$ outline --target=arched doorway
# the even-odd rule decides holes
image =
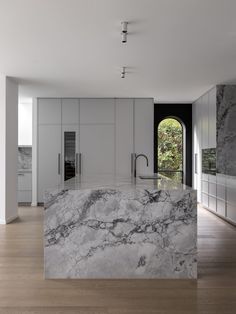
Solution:
[[[188,186],[192,186],[192,119],[192,104],[159,104],[154,104],[154,172],[156,173],[162,170],[169,170],[169,177],[174,176]],[[158,149],[160,150],[158,139],[158,127],[166,127],[168,130],[168,121],[172,123],[175,128],[171,128],[166,135],[165,141],[167,141],[169,135],[175,136],[182,133],[182,137],[180,135],[179,140],[182,138],[182,145],[180,141],[178,148],[178,152],[180,153],[182,147],[182,156],[178,160],[178,168],[176,165],[176,154],[173,154],[172,150],[169,151],[169,154],[172,154],[173,163],[161,161],[161,164],[158,158]],[[171,176],[171,171],[176,171],[172,174]],[[165,174],[166,176],[168,171],[166,171]],[[174,119],[170,121],[168,119]],[[180,166],[182,161],[182,167]],[[159,142],[161,140],[159,137]],[[165,144],[164,139],[163,142]],[[182,171],[182,173],[178,171]],[[168,144],[170,146],[172,145]]]
[[[184,139],[185,131],[183,123],[174,117],[166,117],[158,124],[157,133],[158,140],[157,141],[158,144],[157,149],[157,164],[158,172],[176,181],[177,182],[182,183],[185,181],[184,174],[185,163],[184,160],[184,149],[185,143]]]

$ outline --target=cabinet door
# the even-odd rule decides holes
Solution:
[[[216,88],[213,88],[209,93],[209,148],[215,148],[216,146]]]
[[[32,189],[32,173],[28,173],[20,172],[22,173],[18,173],[18,190],[20,191],[24,191],[26,190],[31,191]]]
[[[208,93],[201,97],[201,109],[202,127],[202,133],[201,138],[202,136],[202,149],[210,147],[209,146],[208,139],[209,135],[208,124],[209,110]]]
[[[196,117],[196,143],[197,163],[197,179],[196,177],[197,183],[197,196],[198,202],[201,202],[201,198],[202,194],[201,195],[201,190],[202,162],[202,138],[201,134],[202,124],[202,115],[201,98],[195,102],[196,108],[196,113],[195,111]]]
[[[114,125],[105,124],[103,125],[80,125],[80,150],[82,157],[82,175],[110,174],[114,174],[115,168],[115,136],[114,132],[115,128]]]
[[[77,99],[62,99],[62,124],[66,125],[71,124],[79,124],[79,100]]]
[[[197,112],[196,103],[193,103],[192,108],[192,122],[193,140],[193,156],[192,160],[193,168],[193,182],[192,184],[194,189],[197,189],[198,185],[198,145],[197,126]]]
[[[116,99],[116,130],[115,134],[116,138],[116,174],[119,175],[129,176],[131,173],[131,155],[134,151],[133,139],[134,136],[133,131],[133,122],[134,100],[132,99]]]
[[[62,128],[62,180],[65,181],[74,177],[78,174],[79,174],[80,164],[79,166],[80,161],[79,154],[79,126],[77,125],[63,125]]]
[[[38,123],[41,124],[61,124],[61,99],[38,99]]]
[[[114,125],[115,119],[115,100],[113,99],[80,99],[80,123],[83,124],[108,124],[113,123]]]
[[[135,99],[135,106],[134,113],[135,119],[134,126],[135,132],[134,136],[135,138],[134,153],[138,154],[142,153],[148,156],[149,162],[149,167],[146,166],[146,161],[142,158],[139,159],[137,163],[137,174],[150,174],[154,172],[153,163],[153,145],[154,145],[153,141],[154,135],[153,137],[154,127],[154,108],[153,99]]]
[[[38,202],[43,202],[43,198],[45,190],[49,188],[52,188],[61,182],[61,173],[62,169],[61,158],[61,125],[40,125],[38,129]]]

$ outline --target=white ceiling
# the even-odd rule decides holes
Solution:
[[[22,98],[34,96],[49,97],[59,96],[68,97],[153,97],[160,102],[191,102],[212,86],[221,83],[236,83],[236,0],[0,0],[0,73],[18,78],[20,83],[20,94]],[[126,45],[121,44],[121,20],[128,20],[128,41]],[[128,67],[125,80],[120,78],[120,69],[123,65]]]

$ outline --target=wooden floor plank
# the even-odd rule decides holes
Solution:
[[[198,229],[198,251],[199,277],[198,281],[190,280],[44,280],[43,275],[43,209],[38,207],[32,208],[23,207],[18,209],[20,218],[13,223],[5,226],[0,225],[0,314],[39,314],[46,313],[113,314],[193,314],[197,313],[216,314],[236,314],[236,228],[228,224],[202,208],[199,208]]]

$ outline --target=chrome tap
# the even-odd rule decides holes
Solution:
[[[134,161],[134,169],[133,173],[135,178],[136,178],[137,173],[136,169],[137,169],[136,163],[137,165],[137,159],[140,157],[144,157],[146,160],[147,166],[147,168],[149,164],[148,157],[146,155],[142,154],[137,154],[139,155],[135,156]]]

